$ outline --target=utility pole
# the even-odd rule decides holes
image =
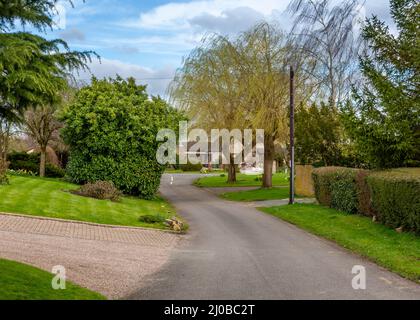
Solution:
[[[295,200],[295,183],[294,179],[295,173],[295,161],[294,132],[294,118],[295,114],[294,97],[294,70],[292,66],[290,66],[290,192],[289,205],[294,204]]]

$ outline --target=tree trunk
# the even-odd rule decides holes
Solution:
[[[45,173],[46,159],[46,147],[41,147],[40,159],[39,176],[41,177],[45,177]]]
[[[264,171],[262,185],[263,188],[272,188],[272,181],[274,156],[274,138],[270,135],[265,137],[264,148]]]
[[[230,156],[230,164],[228,166],[228,183],[235,183],[237,181],[236,178],[236,165],[234,163],[234,158],[232,154]]]

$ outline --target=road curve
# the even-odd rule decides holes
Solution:
[[[402,278],[362,258],[347,251],[328,241],[321,239],[283,221],[240,203],[235,203],[222,200],[212,193],[191,185],[196,175],[175,175],[172,185],[170,175],[165,175],[162,180],[161,192],[174,205],[190,224],[190,232],[173,253],[165,267],[149,278],[141,289],[127,298],[144,300],[155,299],[343,299],[420,299],[420,285]],[[352,267],[359,264],[366,268],[367,290],[353,290],[352,285]]]

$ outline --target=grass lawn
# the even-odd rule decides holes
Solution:
[[[260,181],[255,181],[258,176],[252,175],[248,175],[237,173],[237,182],[232,184],[227,183],[227,173],[225,177],[220,176],[214,176],[204,177],[197,180],[194,184],[200,187],[227,187],[250,186],[261,186],[262,182]],[[273,186],[284,186],[288,184],[288,175],[281,173],[277,173],[273,175]]]
[[[0,259],[0,300],[102,300],[106,298],[99,294],[78,286],[66,281],[66,289],[62,290],[54,290],[51,285],[52,280],[54,275],[31,266],[7,260]]]
[[[199,171],[185,171],[178,169],[166,169],[165,172],[167,174],[201,174],[201,172]]]
[[[0,186],[0,212],[14,213],[75,220],[105,224],[158,228],[162,229],[166,226],[162,223],[150,224],[139,221],[139,217],[143,215],[160,215],[166,218],[176,215],[174,209],[164,200],[160,198],[153,200],[145,200],[133,197],[122,197],[120,202],[112,202],[108,200],[101,200],[74,195],[68,191],[78,189],[79,186],[56,179],[30,177],[10,176],[10,185]]]
[[[292,206],[264,208],[259,209],[298,226],[310,232],[334,241],[340,245],[365,257],[388,269],[414,281],[420,282],[420,237],[407,233],[398,233],[392,229],[377,223],[373,223],[370,218],[357,215],[346,214],[333,209],[317,205],[308,205],[299,204]]]
[[[221,194],[222,198],[233,201],[241,201],[246,202],[257,201],[272,200],[289,199],[289,187],[282,187],[280,188],[260,189],[235,192],[230,192]]]

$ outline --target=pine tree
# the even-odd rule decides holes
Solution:
[[[60,99],[60,93],[67,85],[68,78],[72,76],[72,72],[77,69],[86,69],[92,55],[97,55],[93,52],[79,52],[70,50],[66,42],[60,39],[52,40],[47,40],[40,35],[18,30],[18,26],[30,26],[40,33],[52,28],[57,0],[0,0],[0,117],[5,118],[12,114],[21,113],[28,107],[46,103],[54,103]],[[0,175],[4,175],[5,163],[0,165]]]
[[[416,0],[391,0],[391,14],[398,31],[397,36],[391,33],[388,26],[375,16],[368,19],[363,31],[363,36],[369,47],[369,53],[360,58],[361,69],[366,82],[363,88],[355,91],[355,107],[346,106],[346,126],[350,134],[357,144],[359,150],[373,167],[395,167],[416,164],[420,164],[420,103],[419,94],[420,54],[420,3]]]

